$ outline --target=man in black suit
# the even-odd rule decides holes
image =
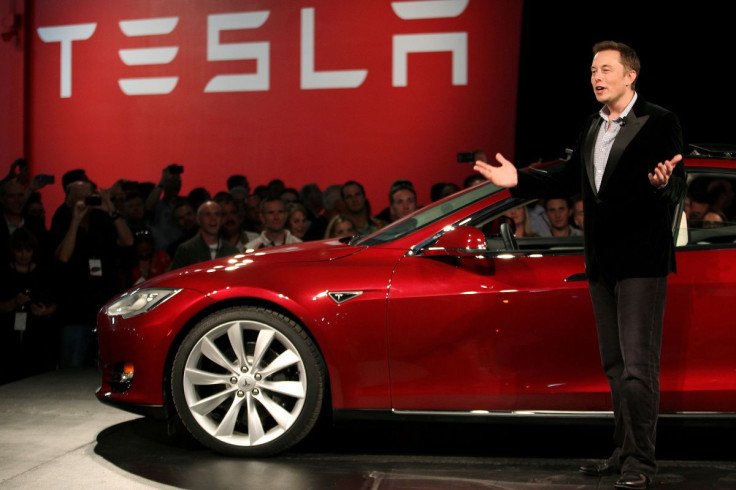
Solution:
[[[615,420],[614,442],[616,446],[612,456],[602,463],[581,466],[580,471],[594,476],[621,473],[615,488],[646,489],[656,475],[655,443],[659,401],[660,350],[668,273],[675,271],[673,218],[676,207],[686,192],[685,171],[680,163],[683,144],[680,122],[674,114],[639,97],[634,87],[641,65],[635,51],[624,44],[605,40],[595,45],[591,73],[591,83],[597,100],[603,104],[602,110],[586,118],[575,150],[560,173],[537,171],[517,171],[513,164],[500,154],[496,155],[497,163],[476,162],[474,169],[499,186],[510,188],[512,195],[528,197],[549,197],[582,193],[584,208],[585,265],[597,327],[602,366],[610,384]]]

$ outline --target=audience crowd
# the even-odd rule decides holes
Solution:
[[[222,191],[196,187],[186,195],[181,194],[183,168],[175,163],[162,169],[159,182],[139,182],[120,178],[109,189],[98,186],[82,168],[66,172],[57,184],[47,175],[31,176],[23,158],[13,163],[8,174],[0,181],[1,237],[6,256],[0,265],[0,384],[61,367],[93,366],[96,362],[96,314],[112,296],[163,272],[220,257],[277,245],[368,234],[418,209],[417,194],[411,180],[394,180],[387,193],[387,206],[374,215],[362,184],[353,180],[323,188],[311,182],[297,190],[276,179],[252,189],[245,175],[229,175]],[[542,200],[532,205],[509,210],[506,216],[514,224],[516,237],[571,236],[581,235],[583,210],[579,196]],[[733,191],[729,182],[721,179],[692,183],[684,211],[691,226],[715,226],[734,217]],[[54,210],[48,227],[39,189],[47,185],[63,185],[66,200]],[[433,202],[478,182],[478,175],[472,175],[460,185],[442,182],[432,186],[430,195]]]
[[[61,367],[95,366],[96,360],[96,316],[102,306],[113,296],[160,273],[216,258],[272,246],[330,238],[340,238],[370,233],[418,209],[416,190],[410,180],[397,180],[388,188],[386,208],[374,215],[362,184],[354,180],[322,188],[311,182],[296,190],[278,178],[252,189],[245,175],[229,175],[222,190],[197,187],[185,195],[181,192],[183,167],[174,163],[163,168],[158,182],[141,182],[121,178],[108,188],[99,186],[84,168],[67,171],[58,183],[49,175],[31,175],[24,159],[18,159],[0,182],[0,203],[3,221],[0,230],[5,255],[0,265],[0,384]],[[60,185],[64,189],[65,201],[52,211],[48,226],[40,189],[48,185]],[[432,201],[461,189],[454,183],[440,183],[433,187]]]

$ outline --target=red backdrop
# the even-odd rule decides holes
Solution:
[[[202,185],[213,193],[224,189],[227,176],[238,172],[247,175],[253,187],[278,177],[296,189],[310,181],[323,187],[353,179],[363,183],[376,213],[385,206],[389,184],[400,177],[414,181],[421,203],[429,203],[429,188],[437,181],[461,183],[472,172],[469,164],[456,163],[456,153],[480,148],[513,154],[522,2],[515,0],[431,0],[427,1],[325,0],[212,0],[162,1],[34,0],[32,51],[27,152],[34,173],[55,173],[58,183],[63,172],[82,167],[100,186],[109,186],[118,178],[157,182],[162,168],[174,162],[184,165],[183,192]],[[43,190],[47,209],[53,209],[63,198],[59,184]]]

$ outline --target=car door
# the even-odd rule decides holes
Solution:
[[[736,314],[732,308],[736,305],[736,218],[732,215],[722,222],[704,222],[700,216],[681,223],[686,234],[680,233],[677,250],[677,273],[670,275],[661,354],[661,412],[736,412]],[[736,182],[735,174],[711,169],[689,170],[691,194],[696,183],[709,183],[725,180]]]
[[[540,240],[539,248],[528,244],[525,250],[490,250],[473,254],[439,256],[407,255],[398,263],[391,280],[388,311],[389,360],[393,409],[398,410],[458,411],[559,410],[610,410],[607,381],[601,371],[590,299],[584,274],[582,242],[571,248],[549,248],[549,240]]]

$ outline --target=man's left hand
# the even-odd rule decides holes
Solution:
[[[666,186],[674,168],[682,159],[682,154],[677,154],[671,159],[658,163],[653,172],[648,174],[649,182],[656,188],[660,189]]]

